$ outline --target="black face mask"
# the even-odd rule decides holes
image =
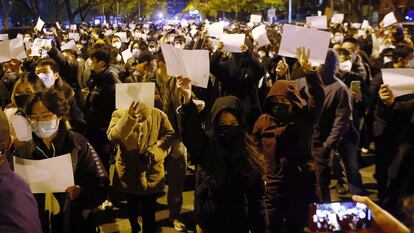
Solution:
[[[224,145],[228,146],[235,141],[238,136],[239,132],[240,134],[239,126],[237,125],[217,125],[216,128],[216,133],[218,141]]]
[[[282,122],[284,123],[288,121],[290,115],[289,106],[288,104],[278,103],[274,103],[270,109],[270,113],[269,114],[275,118],[277,122]]]
[[[16,106],[21,109],[23,109],[25,106],[29,97],[31,96],[29,95],[20,95],[18,96],[14,96]]]

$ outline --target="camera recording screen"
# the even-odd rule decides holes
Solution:
[[[335,203],[314,204],[310,206],[309,213],[309,229],[313,232],[321,232],[350,231],[369,227],[372,216],[370,211],[365,204],[353,202],[333,202]]]

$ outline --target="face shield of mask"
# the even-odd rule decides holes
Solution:
[[[48,88],[52,87],[55,81],[54,76],[54,74],[52,73],[40,73],[37,75],[39,78],[43,83],[46,87],[47,88]]]

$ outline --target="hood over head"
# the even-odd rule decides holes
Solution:
[[[326,85],[330,84],[335,81],[335,77],[339,67],[339,60],[338,55],[335,50],[331,49],[329,49],[327,54],[324,66],[322,72],[322,80],[324,85]]]
[[[286,80],[277,80],[273,85],[270,90],[266,98],[265,103],[265,108],[268,108],[270,104],[271,98],[275,96],[282,96],[287,98],[292,104],[293,105],[300,109],[301,108],[305,106],[305,100],[301,97],[300,92],[295,82],[294,81]]]
[[[227,96],[223,97],[217,98],[213,105],[210,114],[210,119],[211,125],[215,125],[217,118],[222,111],[225,110],[231,112],[238,119],[240,127],[241,126],[245,124],[245,113],[244,108],[241,101],[236,97],[234,96]]]

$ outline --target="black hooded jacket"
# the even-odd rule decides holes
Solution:
[[[242,131],[232,145],[222,145],[215,139],[214,132],[208,134],[202,129],[200,117],[195,105],[191,100],[190,103],[182,106],[182,114],[183,141],[191,154],[191,159],[196,165],[196,177],[195,200],[194,204],[196,217],[201,228],[206,231],[215,233],[224,232],[229,233],[260,232],[264,232],[265,225],[263,195],[264,195],[264,184],[262,174],[255,174],[248,159],[249,154],[245,148],[235,149],[233,153],[229,152],[228,148],[233,147],[238,148],[239,143],[244,139],[244,135]],[[216,122],[217,118],[223,110],[229,111],[237,117],[241,128],[245,123],[244,113],[240,100],[233,96],[225,96],[217,99],[211,110],[211,122],[213,126]]]

